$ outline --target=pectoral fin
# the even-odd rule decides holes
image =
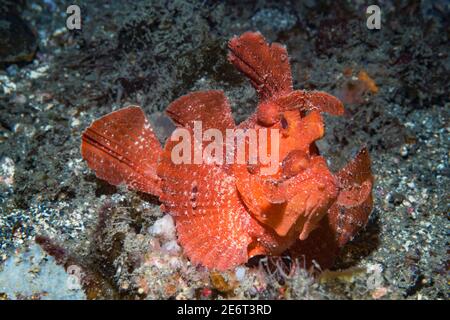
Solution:
[[[96,176],[107,181],[113,185],[126,184],[129,188],[155,195],[159,195],[161,191],[160,186],[160,180],[156,173],[159,158],[162,150],[160,144],[152,130],[149,123],[140,107],[132,106],[111,113],[95,121],[82,135],[81,153],[90,168],[95,171]]]

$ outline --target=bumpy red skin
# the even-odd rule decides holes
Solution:
[[[214,269],[225,270],[246,262],[251,257],[257,255],[280,255],[287,250],[291,257],[301,259],[306,267],[319,264],[322,269],[330,267],[340,249],[366,224],[372,208],[372,177],[368,153],[365,148],[344,168],[336,174],[330,172],[324,159],[320,155],[314,142],[324,135],[324,126],[321,111],[340,116],[344,110],[340,100],[326,93],[293,90],[291,72],[286,49],[278,44],[269,45],[259,33],[248,32],[229,41],[229,60],[248,77],[258,93],[260,101],[256,112],[237,127],[231,115],[231,109],[222,91],[207,91],[195,92],[177,99],[167,109],[168,114],[178,126],[192,131],[194,121],[202,121],[203,131],[213,127],[225,133],[227,129],[278,129],[280,133],[279,162],[275,171],[265,175],[262,163],[249,165],[235,164],[174,164],[171,158],[171,151],[177,143],[169,139],[162,150],[141,108],[129,107],[112,113],[96,121],[83,134],[81,150],[83,157],[99,177],[114,185],[125,184],[131,188],[159,196],[163,210],[175,218],[179,241],[191,261]]]

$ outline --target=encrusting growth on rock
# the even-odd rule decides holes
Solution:
[[[248,32],[230,40],[228,57],[231,63],[247,77],[258,93],[259,103],[256,112],[239,125],[235,124],[230,107],[223,92],[216,90],[194,92],[184,96],[171,103],[166,111],[177,126],[193,133],[195,121],[201,121],[203,132],[213,128],[225,132],[229,129],[254,130],[260,134],[269,129],[277,129],[279,141],[278,149],[279,159],[275,171],[268,174],[262,170],[266,165],[259,160],[256,164],[223,164],[209,163],[195,164],[173,163],[171,155],[176,143],[169,138],[162,149],[141,108],[132,106],[111,113],[95,121],[83,134],[81,149],[82,155],[96,175],[114,185],[126,184],[129,188],[158,196],[163,210],[174,218],[179,242],[190,261],[215,269],[225,270],[247,262],[252,256],[289,254],[293,258],[300,258],[308,268],[314,260],[323,269],[330,267],[339,251],[367,222],[372,209],[372,189],[373,183],[368,152],[364,147],[348,165],[335,174],[330,171],[324,158],[319,153],[314,142],[324,136],[324,125],[321,113],[326,112],[335,115],[342,115],[344,111],[342,103],[332,95],[317,91],[293,90],[291,70],[286,48],[278,43],[268,44],[260,33]]]

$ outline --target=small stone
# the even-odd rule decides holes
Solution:
[[[6,71],[8,75],[8,76],[12,77],[16,76],[19,70],[19,67],[15,64],[13,64],[9,66],[6,70]]]
[[[11,158],[7,157],[5,157],[0,160],[0,184],[3,184],[8,187],[12,187],[14,180],[15,166],[14,162]]]
[[[150,234],[154,235],[154,236],[162,238],[166,240],[171,240],[175,239],[176,233],[175,225],[173,219],[170,215],[166,215],[156,221],[149,229]]]
[[[74,118],[71,122],[71,127],[78,127],[80,124],[80,120],[78,118]]]
[[[181,250],[181,249],[176,240],[171,240],[171,241],[164,243],[161,248],[162,252],[172,255],[177,255]]]
[[[404,199],[402,203],[405,207],[411,207],[412,204],[411,203],[408,199]]]
[[[20,105],[24,105],[27,101],[27,99],[25,95],[21,94],[17,94],[13,99],[13,102],[18,104]]]
[[[235,275],[237,280],[241,282],[242,281],[244,280],[246,274],[246,270],[245,267],[240,266],[235,269]]]
[[[48,69],[48,65],[47,65],[39,67],[35,70],[32,70],[28,72],[28,74],[29,78],[33,79],[37,79],[46,75],[46,73]]]
[[[414,189],[416,188],[416,186],[414,182],[408,182],[407,185],[409,188]]]
[[[16,91],[17,88],[15,83],[10,80],[8,76],[4,75],[0,75],[0,93],[2,93],[6,95],[9,95]]]
[[[405,158],[407,157],[409,152],[407,146],[405,145],[403,145],[400,150],[400,155]]]
[[[220,292],[225,293],[229,292],[234,289],[233,288],[233,287],[228,284],[224,277],[219,273],[217,272],[211,272],[210,276],[211,282],[214,288]]]
[[[401,204],[405,199],[405,196],[402,194],[397,192],[393,192],[389,194],[388,195],[388,199],[389,203],[393,204],[397,206]]]
[[[372,297],[375,299],[379,299],[386,295],[388,293],[388,289],[384,287],[382,287],[375,289],[372,293]]]
[[[171,257],[168,261],[168,265],[172,270],[181,269],[183,267],[183,263],[179,257]]]

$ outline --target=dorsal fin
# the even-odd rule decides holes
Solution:
[[[228,46],[230,50],[228,57],[231,63],[249,78],[250,82],[257,91],[262,101],[271,99],[288,93],[292,91],[292,76],[287,51],[285,47],[277,43],[268,44],[260,32],[247,32],[238,37],[233,37],[229,42]]]
[[[233,128],[235,125],[234,120],[231,113],[231,109],[222,90],[210,90],[208,91],[198,91],[183,96],[172,102],[167,109],[166,112],[175,123],[184,127],[193,128],[193,121],[201,121],[203,129],[215,128],[224,131],[228,128]]]

